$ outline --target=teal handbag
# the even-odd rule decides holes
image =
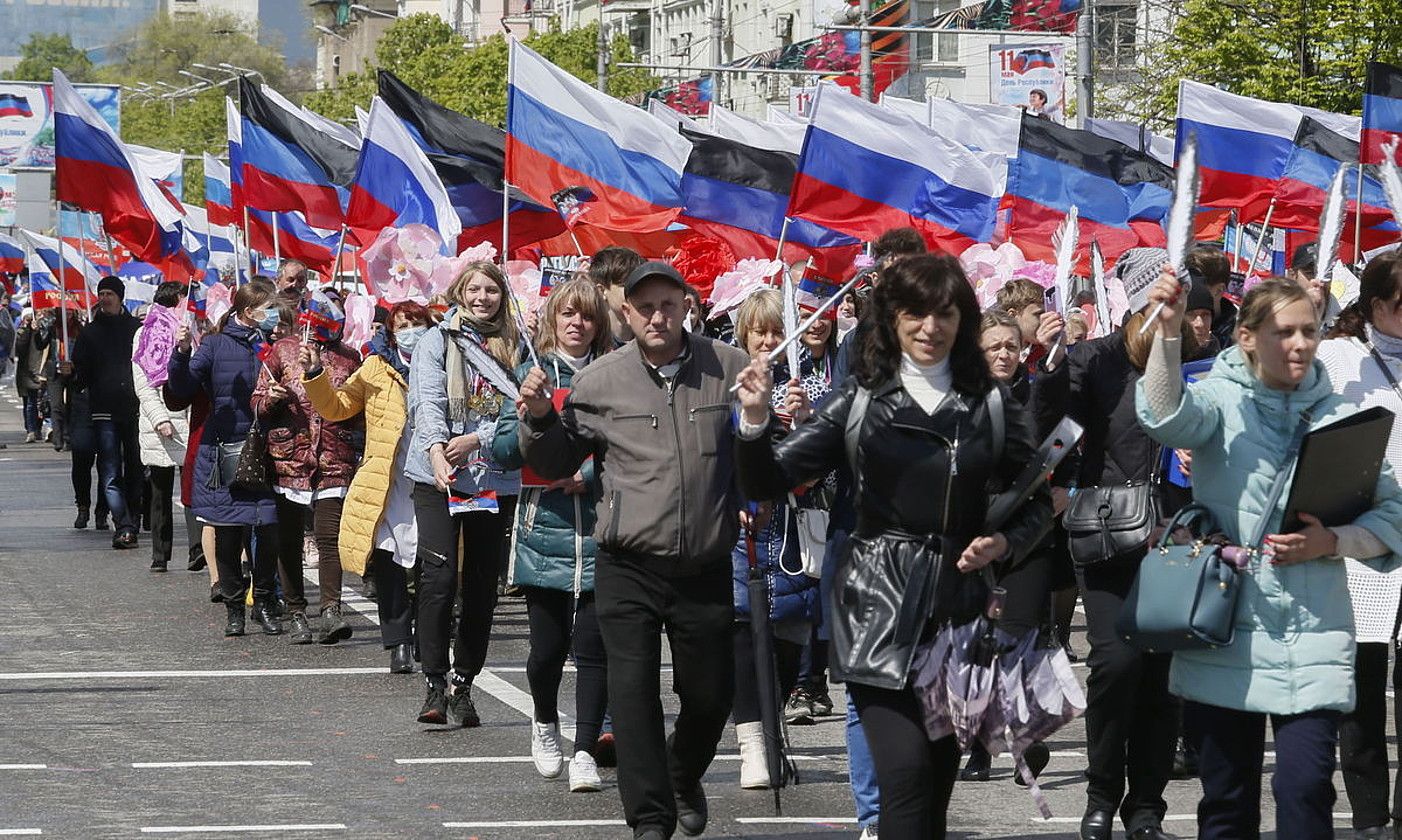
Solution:
[[[1223,546],[1208,540],[1216,526],[1214,516],[1204,507],[1192,503],[1177,513],[1142,562],[1116,624],[1117,633],[1129,644],[1141,650],[1155,652],[1222,647],[1231,644],[1234,637],[1234,615],[1240,589],[1239,572],[1234,564],[1222,556]],[[1179,528],[1187,528],[1197,535],[1189,545],[1169,545],[1170,535]]]
[[[1278,472],[1272,486],[1254,539],[1243,549],[1210,539],[1218,524],[1209,510],[1195,503],[1185,507],[1172,518],[1158,541],[1144,557],[1116,622],[1116,632],[1129,645],[1148,652],[1212,649],[1230,645],[1234,638],[1234,619],[1241,586],[1239,567],[1249,565],[1260,553],[1271,517],[1286,486],[1291,464],[1311,423],[1311,412],[1303,411],[1287,453],[1287,461]],[[1189,545],[1168,544],[1175,530],[1186,527],[1196,535]]]

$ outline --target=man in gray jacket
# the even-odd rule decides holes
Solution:
[[[580,371],[561,412],[554,411],[544,371],[533,369],[520,387],[528,415],[520,443],[528,464],[546,479],[572,476],[586,457],[593,456],[603,486],[596,529],[596,608],[608,658],[610,707],[618,752],[618,783],[627,821],[637,838],[664,840],[678,827],[692,837],[704,830],[708,811],[700,780],[711,761],[731,708],[733,685],[731,551],[738,537],[738,495],[732,460],[734,426],[729,388],[749,360],[742,351],[683,330],[687,309],[684,280],[672,266],[655,261],[638,266],[626,279],[623,312],[635,339]],[[681,708],[670,743],[665,737],[660,691],[660,632],[666,627]]]

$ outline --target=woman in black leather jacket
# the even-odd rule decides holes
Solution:
[[[952,736],[931,742],[924,732],[920,702],[908,682],[913,651],[943,623],[972,621],[985,604],[986,589],[976,569],[1017,561],[1043,537],[1050,522],[1050,499],[1042,493],[1021,508],[1001,533],[983,534],[989,490],[1003,490],[1034,455],[1029,417],[990,377],[977,340],[980,316],[972,289],[957,261],[944,255],[905,258],[884,268],[864,318],[869,329],[851,377],[812,419],[778,443],[762,433],[769,418],[770,372],[761,361],[749,366],[739,378],[743,417],[737,443],[737,465],[742,488],[751,499],[780,499],[788,489],[853,462],[857,476],[857,526],[836,575],[830,607],[833,621],[830,661],[834,677],[847,682],[871,747],[881,790],[881,836],[905,840],[945,837],[947,804],[958,770],[959,750]],[[1000,456],[986,398],[993,388],[1000,388],[1006,429]],[[920,580],[933,571],[933,597],[919,601]],[[855,454],[847,451],[849,433],[857,442]]]

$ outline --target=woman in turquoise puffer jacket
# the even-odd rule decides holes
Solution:
[[[607,703],[607,676],[602,638],[594,611],[595,506],[600,494],[592,461],[587,461],[573,478],[531,486],[529,474],[524,472],[510,546],[509,583],[523,587],[528,611],[530,650],[527,662],[527,676],[534,705],[531,751],[537,770],[545,779],[557,777],[565,767],[560,749],[557,700],[565,658],[572,648],[577,668],[575,753],[568,765],[571,792],[599,792],[601,782],[592,753],[599,736]],[[579,370],[611,347],[607,303],[596,285],[586,279],[574,279],[554,287],[540,319],[536,348],[560,403]],[[518,439],[519,419],[514,411],[504,410],[498,420],[492,447],[495,460],[508,470],[524,467]],[[535,365],[528,362],[516,371],[518,381]]]
[[[1243,574],[1233,643],[1225,648],[1174,653],[1170,689],[1185,699],[1185,727],[1201,739],[1200,768],[1203,796],[1198,808],[1199,838],[1259,837],[1260,791],[1266,716],[1270,717],[1275,736],[1276,770],[1272,784],[1279,838],[1333,837],[1334,767],[1339,715],[1353,707],[1353,621],[1342,554],[1386,568],[1402,550],[1402,493],[1386,464],[1377,484],[1374,507],[1349,525],[1327,528],[1303,513],[1307,526],[1297,533],[1268,535],[1263,553]],[[1223,533],[1236,545],[1252,538],[1264,515],[1275,529],[1281,525],[1286,493],[1269,512],[1263,509],[1279,468],[1294,469],[1286,451],[1304,411],[1314,429],[1331,424],[1360,410],[1335,395],[1321,363],[1315,359],[1320,329],[1305,291],[1288,281],[1265,280],[1248,294],[1238,315],[1237,346],[1221,354],[1208,378],[1183,388],[1175,339],[1183,316],[1176,280],[1167,268],[1151,292],[1151,302],[1166,302],[1147,370],[1137,389],[1137,412],[1147,432],[1168,447],[1191,449],[1195,500],[1210,509]]]

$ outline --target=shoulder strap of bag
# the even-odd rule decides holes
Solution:
[[[1385,361],[1372,343],[1366,337],[1359,340],[1370,354],[1382,373],[1398,396],[1402,399],[1402,384],[1400,384]]]
[[[1273,513],[1291,473],[1291,468],[1312,422],[1312,412],[1307,409],[1302,412],[1289,445],[1286,450],[1286,455],[1276,476],[1269,493],[1254,537],[1247,548],[1258,553],[1262,548]]]

